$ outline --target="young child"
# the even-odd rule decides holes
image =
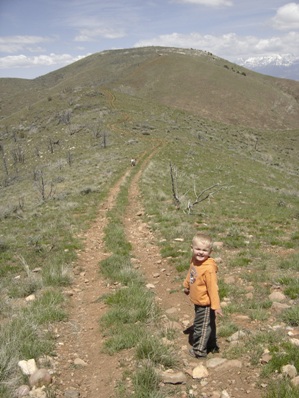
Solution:
[[[220,306],[220,301],[218,292],[217,275],[218,268],[213,258],[210,257],[212,249],[212,240],[208,235],[197,233],[193,238],[191,247],[192,251],[192,257],[190,267],[186,278],[183,283],[185,295],[190,295],[190,301],[194,304],[195,312],[194,324],[193,347],[189,352],[191,356],[198,358],[205,358],[209,352],[219,352],[219,348],[217,344],[216,331],[216,314],[221,316],[223,315]]]

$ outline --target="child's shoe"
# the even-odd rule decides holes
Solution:
[[[213,354],[218,353],[220,352],[220,348],[217,346],[216,346],[212,348],[208,348],[208,353],[212,353]]]
[[[195,352],[192,347],[189,351],[189,354],[193,357],[198,359],[202,359],[206,358],[206,355],[200,355],[196,353]]]

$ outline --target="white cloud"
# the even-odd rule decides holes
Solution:
[[[299,29],[299,4],[297,3],[292,2],[287,4],[283,6],[278,9],[274,18],[272,19],[274,27],[278,29],[285,30],[290,30]]]
[[[187,4],[191,4],[208,6],[212,7],[227,6],[232,6],[233,2],[229,0],[176,0],[177,3]]]
[[[36,66],[55,66],[59,67],[67,65],[79,60],[87,56],[89,54],[83,55],[79,55],[75,57],[68,54],[55,54],[53,53],[49,55],[42,55],[30,57],[24,55],[12,56],[8,56],[0,58],[0,69],[13,68],[26,68]]]
[[[121,30],[114,29],[112,28],[99,27],[97,28],[88,28],[82,29],[80,30],[80,34],[76,36],[74,40],[77,41],[82,42],[93,41],[97,39],[102,37],[103,38],[112,39],[121,38],[125,36],[125,33]]]
[[[261,39],[255,36],[239,36],[235,33],[231,33],[219,36],[207,35],[202,35],[198,33],[193,33],[186,35],[175,33],[167,35],[162,35],[150,40],[143,40],[136,43],[133,47],[154,46],[164,46],[186,48],[193,48],[211,52],[216,55],[224,58],[228,60],[235,60],[240,57],[247,57],[259,55],[269,55],[275,53],[291,54],[299,56],[299,32],[289,32],[288,34],[277,37],[272,37],[265,39]]]
[[[41,51],[41,47],[36,47],[37,44],[44,43],[52,41],[52,39],[39,36],[5,36],[7,37],[2,36],[0,39],[0,52],[10,53],[14,53],[20,51],[25,50],[25,49],[31,52]]]

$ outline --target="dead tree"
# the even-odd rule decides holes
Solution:
[[[4,169],[6,175],[7,177],[9,173],[8,172],[8,168],[5,154],[3,145],[0,144],[0,152],[2,155],[2,157]]]
[[[197,195],[195,185],[194,188],[195,200],[193,201],[188,200],[187,208],[186,210],[189,215],[192,211],[193,207],[197,204],[206,200],[213,196],[216,192],[220,191],[223,187],[218,183],[217,183],[205,189],[199,194]],[[218,187],[218,189],[215,188]]]
[[[36,187],[40,195],[43,202],[52,197],[54,193],[54,185],[52,181],[50,184],[50,186],[48,186],[44,179],[43,172],[40,170],[34,172],[34,179]]]
[[[174,169],[172,165],[172,163],[170,163],[170,168],[171,182],[172,186],[173,200],[174,204],[178,210],[179,208],[180,210],[180,200],[178,196],[177,189],[176,181],[175,178],[174,173]]]
[[[103,148],[107,148],[107,135],[108,135],[107,131],[103,131],[102,140],[102,146]]]
[[[193,200],[189,200],[188,199],[186,209],[185,207],[184,212],[187,212],[189,215],[192,211],[194,206],[201,202],[202,202],[208,199],[213,196],[213,195],[219,191],[224,188],[220,183],[216,183],[207,188],[204,189],[198,194],[197,195],[195,183],[193,188],[195,199]],[[174,204],[178,210],[179,208],[180,210],[181,206],[182,198],[187,195],[185,194],[184,194],[181,199],[178,194],[176,179],[176,178],[172,164],[170,162],[170,172],[172,188],[173,200]]]

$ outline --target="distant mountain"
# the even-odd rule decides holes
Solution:
[[[290,79],[299,81],[299,58],[289,54],[281,55],[275,54],[270,56],[252,57],[247,59],[241,58],[237,61],[237,64],[254,71],[260,73],[276,77]]]

